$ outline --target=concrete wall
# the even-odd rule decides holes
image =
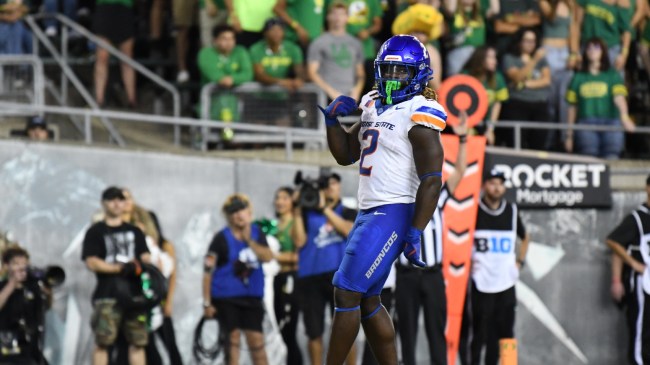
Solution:
[[[107,149],[34,144],[12,141],[0,141],[0,230],[10,231],[14,238],[29,248],[35,265],[58,264],[65,267],[68,277],[64,287],[57,291],[55,309],[48,314],[48,355],[54,364],[87,363],[93,343],[88,321],[90,310],[90,296],[95,280],[80,261],[80,244],[91,217],[99,208],[99,195],[105,186],[113,184],[130,188],[137,202],[158,214],[165,234],[176,244],[179,264],[178,289],[175,301],[174,316],[178,341],[184,358],[190,364],[193,329],[201,312],[200,281],[203,257],[212,234],[225,224],[218,209],[226,196],[236,190],[249,194],[253,202],[256,217],[272,216],[272,194],[278,186],[291,184],[296,170],[301,168],[314,177],[318,172],[317,167],[257,161],[231,160]],[[610,211],[582,210],[522,211],[534,243],[518,289],[519,305],[516,330],[520,343],[520,361],[524,364],[582,364],[581,355],[590,364],[622,364],[626,341],[623,313],[615,307],[609,297],[608,253],[602,238],[629,210],[644,199],[643,193],[616,193],[614,197],[614,208]],[[343,195],[354,197],[356,193],[357,173],[355,168],[335,170],[343,175]],[[418,357],[424,365],[429,360],[421,346]],[[282,354],[275,349],[274,358],[279,359]]]

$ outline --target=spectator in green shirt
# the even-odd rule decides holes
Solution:
[[[265,85],[278,85],[290,91],[295,91],[304,85],[304,76],[303,55],[301,49],[294,43],[284,39],[284,24],[280,18],[272,18],[267,20],[264,26],[263,32],[265,39],[258,42],[250,48],[250,52],[254,70],[255,80]]]
[[[626,19],[625,14],[630,6],[629,0],[625,0],[625,7],[620,6],[619,2],[606,0],[577,0],[575,19],[576,23],[576,30],[572,36],[571,43],[571,50],[573,55],[579,58],[579,54],[580,47],[585,45],[587,40],[596,37],[600,38],[607,46],[607,52],[610,62],[616,70],[623,71],[628,56],[631,39],[631,35],[629,19]]]
[[[362,42],[365,60],[374,60],[377,52],[377,46],[373,37],[376,34],[381,31],[383,11],[379,0],[347,0],[348,10],[348,20],[346,29],[348,33],[356,37]]]
[[[286,39],[299,43],[303,48],[307,48],[310,42],[322,34],[324,28],[325,14],[325,0],[278,0],[273,10],[275,14],[290,26],[286,33]]]
[[[232,92],[232,88],[240,85],[245,82],[252,81],[253,75],[251,60],[247,50],[235,42],[235,31],[232,26],[223,25],[215,27],[213,34],[213,46],[202,48],[198,56],[198,65],[203,83],[217,83],[220,89],[213,99],[211,107],[211,115],[213,119],[228,122],[237,121],[239,117],[238,110],[238,99]],[[232,131],[224,130],[224,139],[232,139]]]
[[[603,40],[596,38],[591,38],[587,43],[583,53],[582,70],[575,74],[567,92],[567,100],[570,104],[568,122],[570,126],[576,123],[584,125],[621,126],[627,131],[631,132],[636,128],[628,113],[628,108],[626,100],[627,90],[619,73],[611,69],[606,46]],[[573,131],[569,129],[566,134],[565,145],[567,152],[574,152],[610,159],[617,159],[624,148],[624,132],[575,131],[575,137]]]
[[[263,32],[265,39],[258,42],[250,48],[250,52],[256,81],[268,86],[276,85],[287,91],[282,92],[271,90],[254,94],[256,109],[263,112],[254,113],[254,118],[266,123],[270,122],[278,125],[291,126],[291,108],[302,95],[293,95],[289,101],[289,93],[294,93],[303,86],[305,73],[303,63],[303,55],[299,46],[290,41],[284,40],[284,24],[280,18],[270,18],[264,25]]]
[[[488,46],[482,46],[477,48],[463,67],[463,73],[474,77],[482,83],[486,90],[488,97],[488,102],[489,108],[485,118],[486,123],[485,132],[485,136],[489,145],[494,145],[495,141],[494,128],[500,117],[502,103],[509,99],[509,94],[504,77],[497,69],[497,54],[495,48]]]
[[[477,47],[484,45],[486,41],[486,21],[478,0],[460,0],[455,12],[448,25],[450,31],[451,47],[448,51],[446,69],[449,75],[454,75],[458,73]]]

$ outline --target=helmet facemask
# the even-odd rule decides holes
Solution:
[[[386,104],[390,105],[400,103],[415,94],[420,93],[430,78],[431,72],[430,68],[426,67],[421,63],[419,68],[414,64],[392,61],[375,61],[375,77],[379,93],[385,100]]]

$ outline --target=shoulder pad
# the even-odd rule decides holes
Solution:
[[[447,115],[442,106],[436,101],[427,99],[421,96],[413,99],[411,109],[411,121],[416,124],[420,125],[440,131],[444,130],[446,126]]]

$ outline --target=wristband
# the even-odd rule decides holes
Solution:
[[[209,308],[212,305],[210,301],[205,301],[204,299],[203,303],[203,307],[205,308]]]
[[[327,118],[326,116],[325,121],[326,127],[336,127],[340,125],[340,123],[337,118]]]
[[[521,259],[517,259],[517,263],[521,266],[519,267],[523,269],[525,265],[525,261]]]
[[[464,135],[460,135],[458,136],[459,138],[459,143],[466,143],[467,141],[467,136],[465,133]]]
[[[420,181],[424,180],[425,178],[433,176],[434,177],[442,177],[442,172],[430,172],[432,173],[427,173],[420,176],[419,177]]]
[[[292,29],[296,29],[299,25],[299,24],[296,20],[292,20],[290,24],[290,26]]]

